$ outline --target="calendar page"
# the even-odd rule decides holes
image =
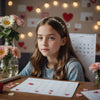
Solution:
[[[94,76],[95,76],[93,72],[89,70],[89,66],[94,63],[95,63],[95,56],[96,42],[96,34],[89,34],[75,33],[70,33],[70,37],[71,39],[72,45],[76,53],[76,54],[79,58],[79,59],[83,65],[87,76],[92,82],[94,80]]]
[[[33,78],[29,78],[27,79],[23,82],[17,86],[10,90],[12,91],[21,92],[32,93],[44,95],[55,96],[68,97],[72,97],[74,95],[75,91],[76,90],[79,83],[77,82],[60,81],[54,80],[41,79]]]

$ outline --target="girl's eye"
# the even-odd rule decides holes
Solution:
[[[38,37],[39,40],[40,38],[40,40],[44,38],[42,37]]]
[[[49,37],[49,39],[54,40],[56,38],[52,37]]]

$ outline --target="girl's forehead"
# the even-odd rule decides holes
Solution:
[[[43,25],[41,25],[38,29],[37,34],[40,35],[54,35],[59,34],[53,27],[47,24]]]

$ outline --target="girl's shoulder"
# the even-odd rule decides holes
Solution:
[[[71,63],[78,62],[80,62],[76,59],[78,58],[73,57],[69,59],[66,65],[68,67]]]

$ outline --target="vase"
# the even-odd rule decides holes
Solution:
[[[13,57],[10,59],[10,60],[5,62],[4,60],[1,60],[0,67],[0,77],[3,78],[9,78],[13,76],[16,76],[18,73],[18,59]]]
[[[18,73],[18,60],[15,56],[14,58],[11,52],[11,49],[5,59],[2,59],[0,62],[0,77],[3,78],[9,78],[13,76],[16,76]],[[5,44],[3,45],[8,46],[15,46],[14,43],[14,41],[10,41],[10,43],[8,39],[5,39]]]
[[[98,74],[96,74],[94,82],[94,86],[99,87],[100,87],[100,73]]]

